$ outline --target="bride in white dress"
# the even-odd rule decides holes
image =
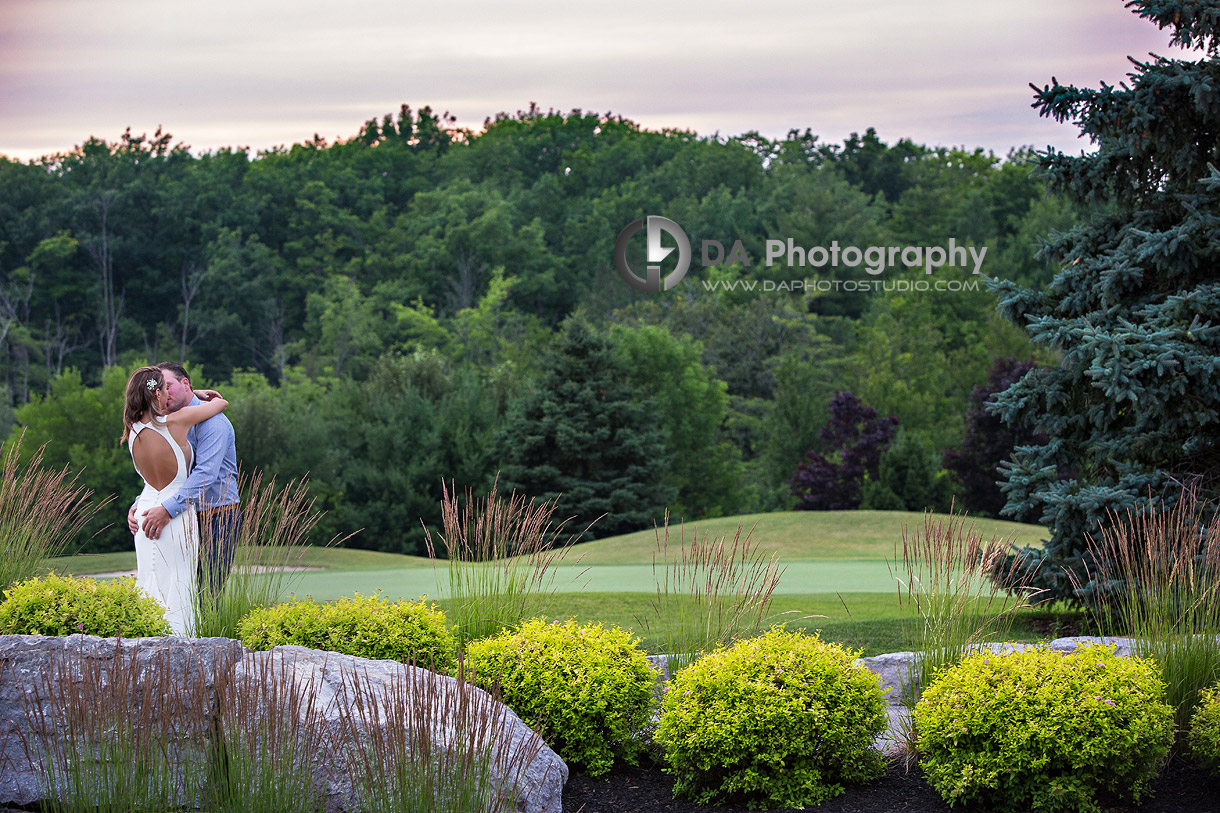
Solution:
[[[199,391],[213,396],[201,405],[184,407],[173,413],[168,412],[167,386],[161,370],[155,367],[142,367],[133,373],[126,387],[123,440],[128,443],[135,468],[146,483],[136,505],[138,517],[178,493],[191,468],[193,452],[187,440],[187,428],[222,412],[229,403],[214,393]],[[149,538],[141,528],[136,534],[137,586],[165,607],[166,618],[175,636],[193,634],[199,535],[195,508],[188,507],[166,525],[156,539]]]

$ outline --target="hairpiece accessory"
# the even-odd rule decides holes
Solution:
[[[159,381],[154,378],[148,378],[146,381],[146,388],[149,392],[153,392],[157,389],[159,385]]]

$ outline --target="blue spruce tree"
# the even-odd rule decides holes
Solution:
[[[1040,155],[1040,170],[1055,189],[1098,211],[1088,224],[1049,239],[1045,251],[1063,268],[1045,290],[1021,289],[1009,283],[996,284],[1003,314],[1026,328],[1033,340],[1059,352],[1061,364],[1033,369],[993,401],[992,410],[1012,425],[1030,426],[1047,437],[1046,443],[1019,447],[1005,469],[1006,515],[1035,513],[1052,531],[1043,551],[1032,551],[1026,583],[1049,590],[1048,597],[1088,601],[1096,583],[1075,594],[1067,573],[1097,572],[1087,557],[1086,544],[1113,515],[1157,500],[1172,504],[1186,487],[1195,489],[1214,515],[1220,496],[1220,167],[1220,10],[1214,0],[1134,0],[1126,6],[1171,33],[1173,43],[1200,52],[1199,60],[1152,58],[1136,61],[1127,83],[1093,90],[1053,84],[1036,90],[1035,108],[1059,121],[1073,121],[1097,149],[1076,157],[1052,150]]]

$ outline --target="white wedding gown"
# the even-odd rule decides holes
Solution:
[[[175,635],[193,635],[199,538],[198,525],[194,508],[189,506],[163,528],[158,539],[149,539],[141,528],[134,537],[137,560],[137,587],[153,597],[165,608],[166,619]],[[130,429],[129,450],[140,431],[151,430],[162,436],[174,453],[177,465],[176,475],[168,485],[158,490],[146,482],[137,503],[137,517],[141,523],[146,512],[177,493],[188,476],[189,466],[182,449],[172,437],[162,417],[155,417],[152,423],[136,422]]]

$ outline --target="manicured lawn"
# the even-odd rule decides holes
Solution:
[[[743,536],[752,529],[752,537],[762,551],[778,553],[782,562],[894,558],[896,544],[900,545],[904,524],[913,532],[922,525],[923,516],[916,512],[882,511],[793,511],[739,516],[706,520],[683,526],[673,520],[669,528],[671,557],[685,535],[688,543],[697,527],[700,539],[725,537],[731,543],[741,523]],[[650,530],[588,542],[575,547],[569,555],[577,557],[582,565],[651,563],[657,547],[657,531]],[[1004,521],[980,519],[975,521],[976,529],[989,539],[993,533],[1020,545],[1039,545],[1049,534],[1039,526]]]
[[[772,603],[769,623],[785,623],[789,628],[800,627],[812,632],[818,631],[823,639],[842,643],[868,656],[913,648],[910,624],[904,629],[896,594],[866,593],[823,594],[777,594]],[[615,593],[588,592],[558,594],[544,614],[550,618],[574,617],[583,622],[599,622],[631,629],[648,651],[655,653],[662,651],[657,644],[663,637],[650,613],[651,595],[640,593]],[[1028,642],[1038,641],[1038,636],[1018,622],[1006,640]],[[448,599],[435,602],[442,608],[448,608]]]
[[[357,592],[368,595],[380,591],[389,598],[416,598],[425,594],[439,599],[448,596],[447,566],[441,562],[435,573],[431,567],[387,568],[373,570],[337,569],[296,574],[292,577],[293,589],[298,595],[309,595],[318,600],[329,600]],[[821,561],[794,562],[786,565],[775,594],[795,594],[847,592],[896,594],[897,585],[886,563],[878,560]],[[651,565],[604,565],[585,567],[563,565],[554,568],[553,590],[562,593],[652,593],[656,591],[657,578]]]
[[[894,560],[904,524],[912,532],[923,524],[922,514],[905,512],[843,511],[835,512],[785,512],[708,520],[697,525],[700,538],[727,536],[730,544],[740,522],[750,527],[761,551],[778,553],[784,571],[773,597],[773,620],[801,626],[871,654],[910,648],[909,637],[904,637],[897,596],[898,586],[886,560]],[[550,617],[599,621],[632,628],[650,648],[653,640],[640,623],[656,591],[657,577],[652,563],[658,549],[656,532],[647,531],[582,544],[571,549],[553,573],[554,598],[547,612]],[[447,604],[448,578],[444,561],[434,569],[428,558],[343,548],[305,548],[299,564],[325,569],[291,574],[288,588],[293,595],[325,601],[356,593],[406,599],[431,598]],[[79,575],[135,570],[134,551],[60,558],[52,561],[54,569]],[[988,538],[994,533],[1020,544],[1038,544],[1047,534],[1042,527],[979,519],[976,527]],[[676,559],[684,531],[688,542],[695,528],[671,526],[668,559]],[[1013,640],[1034,640],[1031,633],[1017,630]]]
[[[50,569],[61,574],[86,575],[134,570],[136,567],[135,550],[100,554],[87,554],[58,557],[47,560]]]
[[[368,570],[431,567],[431,560],[425,557],[410,556],[349,548],[330,548],[309,546],[301,550],[300,564],[308,567],[339,568],[346,570]],[[133,571],[137,568],[134,550],[101,554],[90,554],[60,557],[49,560],[51,566],[56,572],[78,575],[124,571]]]

